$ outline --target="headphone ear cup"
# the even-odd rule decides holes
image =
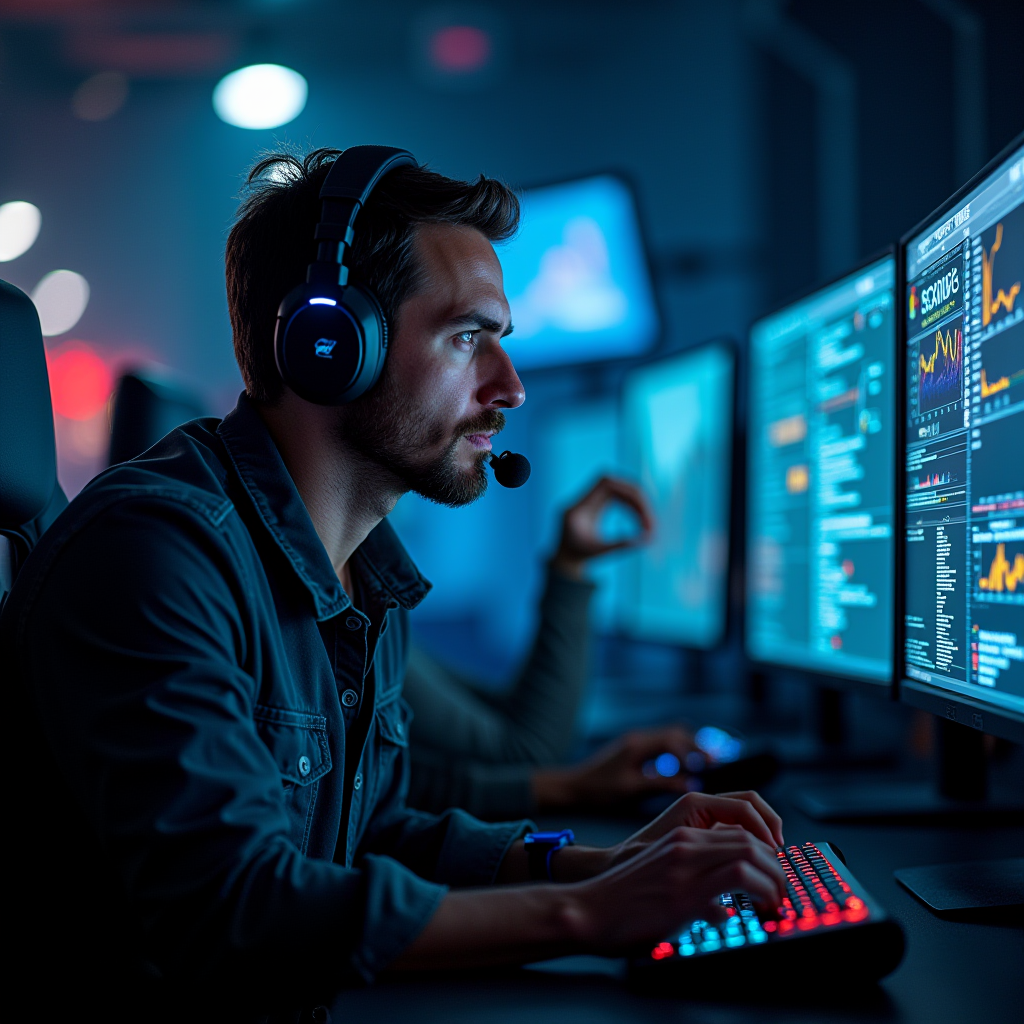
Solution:
[[[371,293],[356,286],[326,287],[307,283],[297,287],[284,298],[279,309],[275,332],[275,358],[279,372],[286,385],[307,401],[324,405],[339,405],[353,400],[368,391],[380,376],[387,340],[386,324],[379,303]]]

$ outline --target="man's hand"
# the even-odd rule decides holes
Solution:
[[[663,753],[672,753],[683,763],[687,754],[696,749],[692,735],[680,725],[661,728],[632,731],[623,735],[583,762],[574,766],[538,770],[530,781],[539,810],[545,812],[573,807],[597,808],[610,806],[661,792],[686,793],[686,775],[682,771],[669,779],[661,776],[649,777],[643,773],[643,765]]]
[[[746,833],[771,849],[784,845],[781,818],[760,795],[752,791],[716,795],[690,793],[682,797],[648,825],[616,847],[609,849],[610,863],[618,864],[628,860],[680,827],[701,829],[716,832]]]
[[[772,847],[741,828],[699,828],[676,826],[617,867],[574,887],[579,895],[582,918],[581,940],[595,952],[611,953],[628,950],[634,944],[673,933],[682,924],[700,917],[717,924],[727,917],[717,898],[724,892],[746,891],[754,902],[765,908],[778,908],[785,894],[785,879]]]
[[[654,528],[654,519],[646,496],[637,486],[619,478],[604,476],[586,494],[563,514],[561,536],[552,564],[560,571],[572,578],[581,578],[583,567],[589,559],[615,550],[642,545],[648,541]],[[608,505],[617,501],[635,511],[642,529],[634,537],[613,541],[605,541],[600,534],[600,520]]]

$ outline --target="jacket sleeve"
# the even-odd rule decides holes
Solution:
[[[67,786],[133,920],[139,921],[145,956],[164,977],[236,979],[258,986],[302,977],[304,985],[370,978],[418,936],[445,894],[445,886],[424,879],[390,856],[369,857],[357,869],[304,856],[290,839],[280,774],[253,721],[258,656],[247,615],[249,579],[223,525],[232,509],[210,510],[174,499],[139,498],[111,505],[62,542],[62,550],[30,581],[34,590],[19,617],[21,675],[32,689],[62,785]]]

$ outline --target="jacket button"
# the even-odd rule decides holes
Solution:
[[[341,699],[344,707],[352,707],[356,705],[359,699],[358,694],[353,689],[348,689],[343,692]]]
[[[396,734],[400,737],[404,736],[404,728],[403,723],[400,721],[395,723],[395,728]]]
[[[362,773],[357,773],[353,781],[353,785],[355,790],[360,790],[362,785],[363,781]]]
[[[310,773],[311,769],[311,762],[308,756],[302,755],[298,761],[298,769],[300,774],[304,777]]]
[[[350,616],[345,619],[345,624],[348,629],[353,631],[358,630],[362,627],[362,620],[355,616]]]

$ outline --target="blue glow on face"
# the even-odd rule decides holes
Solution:
[[[335,306],[337,305],[337,301],[333,299],[325,297],[316,297],[309,300],[309,305],[324,305]]]
[[[680,760],[676,755],[667,752],[658,756],[655,760],[655,768],[659,775],[663,777],[670,778],[675,776],[679,773],[680,767]]]
[[[504,344],[517,370],[636,354],[649,348],[658,333],[658,321],[632,197],[627,185],[611,175],[600,176],[527,191],[523,198],[521,226],[514,240],[497,248],[516,332]]]

